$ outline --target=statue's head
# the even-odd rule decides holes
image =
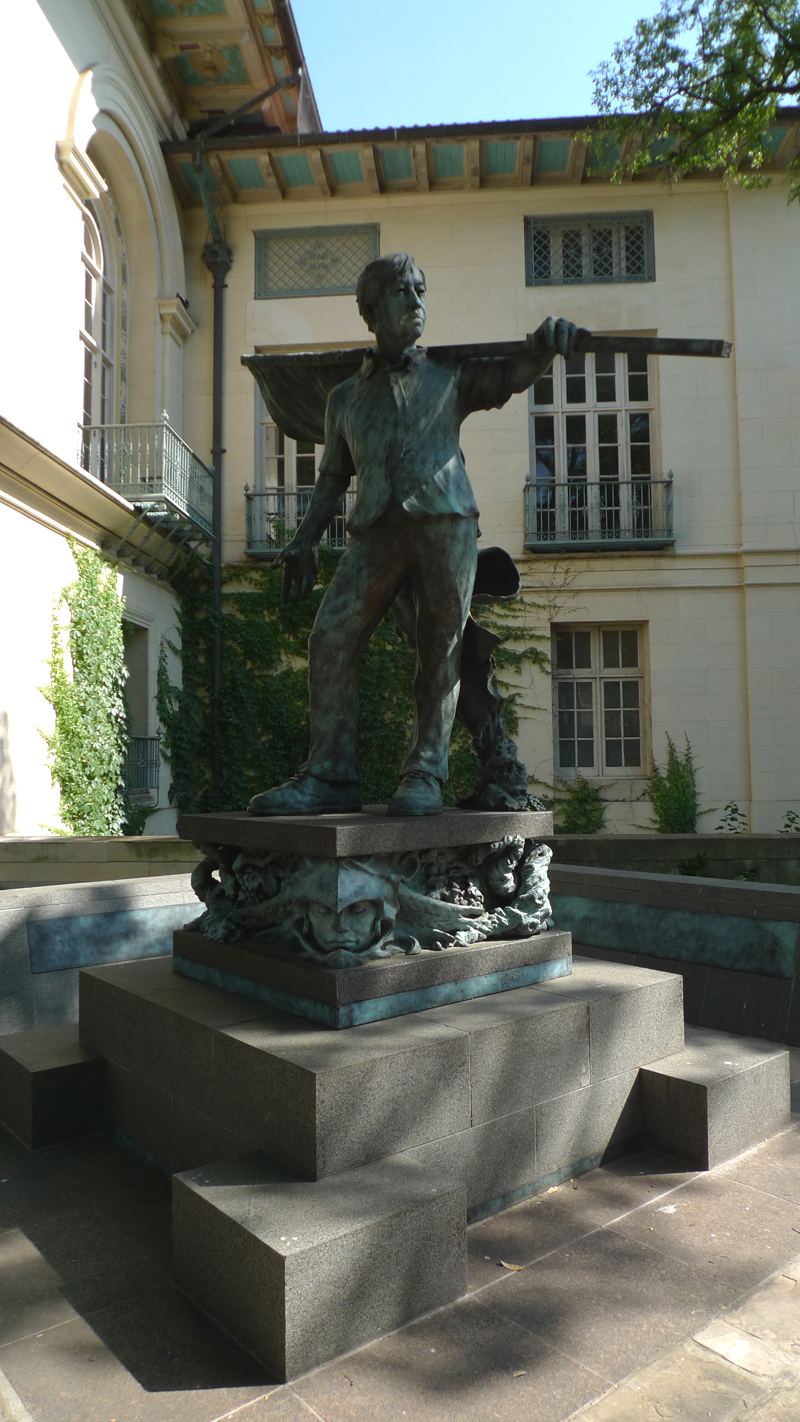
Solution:
[[[303,922],[305,932],[317,949],[326,954],[342,949],[355,953],[364,953],[390,930],[397,913],[396,895],[389,881],[358,864],[342,861],[313,862],[309,861],[297,874],[291,887],[298,916]]]
[[[402,349],[414,344],[424,329],[426,310],[426,284],[424,274],[408,254],[394,253],[374,259],[364,268],[359,278],[356,293],[359,312],[371,331],[375,334],[379,344]]]

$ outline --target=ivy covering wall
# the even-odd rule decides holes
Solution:
[[[296,772],[308,752],[307,640],[323,594],[337,564],[337,556],[321,548],[320,585],[296,607],[280,604],[282,571],[264,563],[225,569],[222,618],[221,789],[213,789],[210,715],[211,655],[214,621],[212,592],[204,564],[189,561],[181,578],[180,654],[182,661],[182,687],[171,684],[163,648],[158,683],[158,709],[171,769],[170,800],[185,812],[243,809],[252,795],[280,783]],[[416,655],[403,644],[390,617],[384,620],[374,635],[363,660],[358,744],[363,802],[384,803],[395,790],[413,723],[412,683]],[[471,789],[480,768],[469,738],[457,725],[451,747],[451,775],[444,794],[451,805]],[[517,669],[527,661],[548,662],[538,643],[547,639],[510,623],[502,632],[511,637],[498,662]],[[510,730],[517,726],[513,700],[509,707]]]
[[[77,569],[77,579],[64,588],[53,614],[49,686],[41,689],[54,711],[54,730],[45,736],[52,779],[60,793],[59,813],[65,832],[77,835],[117,835],[122,833],[125,819],[122,767],[126,741],[126,714],[123,690],[127,674],[124,658],[123,621],[124,604],[117,592],[117,571],[91,550],[69,541]]]

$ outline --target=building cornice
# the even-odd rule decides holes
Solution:
[[[176,296],[172,298],[158,298],[157,302],[159,314],[163,331],[168,333],[180,342],[190,336],[198,328],[190,314],[185,303],[180,297]]]

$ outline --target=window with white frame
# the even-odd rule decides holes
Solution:
[[[549,371],[529,391],[531,470],[526,542],[600,542],[649,539],[664,519],[659,500],[660,481],[653,481],[654,399],[654,373],[645,354],[578,353],[568,360],[558,356]]]
[[[313,491],[324,446],[289,438],[278,428],[267,411],[261,392],[256,390],[256,444],[254,488],[247,491],[247,547],[249,552],[267,554],[279,551],[293,535],[305,515]],[[330,548],[342,549],[346,541],[346,507],[331,522],[323,540]],[[349,490],[345,504],[352,503],[353,493]]]
[[[644,629],[640,626],[560,626],[553,626],[554,763],[556,777],[642,776],[646,760]]]
[[[107,257],[99,225],[94,214],[88,206],[84,206],[82,259],[84,293],[82,322],[79,335],[83,357],[83,383],[81,461],[82,467],[89,469],[97,452],[93,448],[90,427],[101,426],[114,422],[116,322],[113,265]],[[104,468],[92,468],[92,472],[103,478]]]

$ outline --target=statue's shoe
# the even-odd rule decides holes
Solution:
[[[441,784],[433,775],[419,771],[413,771],[403,777],[397,790],[387,806],[387,813],[395,817],[434,815],[441,812],[443,808]]]
[[[329,782],[308,774],[299,774],[281,785],[253,797],[249,804],[249,812],[256,815],[306,815],[344,811],[361,811],[361,804],[358,787],[354,784]]]

